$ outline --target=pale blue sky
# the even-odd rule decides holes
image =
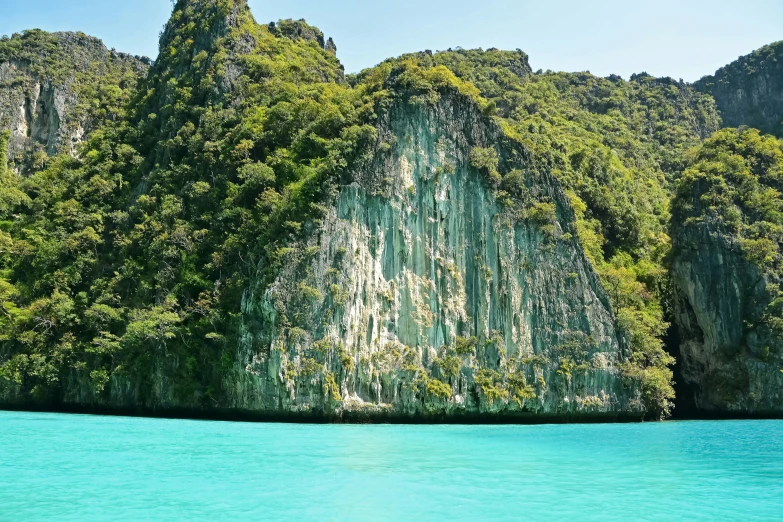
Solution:
[[[256,19],[261,23],[282,18],[305,18],[337,41],[338,55],[350,73],[376,64],[385,58],[424,49],[438,50],[451,47],[521,49],[529,54],[532,68],[572,71],[589,70],[597,75],[619,74],[627,78],[631,73],[645,71],[657,76],[670,76],[692,81],[765,44],[783,39],[783,0],[416,0],[249,0]],[[0,0],[0,35],[35,27],[47,30],[78,30],[102,38],[110,48],[154,58],[157,53],[157,37],[172,8],[169,0]]]

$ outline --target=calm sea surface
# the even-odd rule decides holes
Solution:
[[[783,520],[783,421],[674,422],[625,425],[489,426],[298,425],[252,424],[0,412],[0,520],[208,520],[231,519],[317,520],[488,520],[500,519],[569,520]]]

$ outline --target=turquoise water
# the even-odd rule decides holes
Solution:
[[[226,423],[0,412],[0,520],[207,520],[230,519],[339,520],[449,520],[527,519],[668,520],[686,519],[783,520],[783,421],[676,422],[624,425],[491,426],[293,425]]]

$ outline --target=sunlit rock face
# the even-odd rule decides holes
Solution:
[[[553,177],[527,170],[527,151],[511,143],[468,101],[455,96],[432,107],[400,103],[390,110],[380,128],[380,142],[371,167],[361,170],[343,187],[310,242],[285,253],[284,271],[263,292],[251,287],[246,296],[237,378],[231,382],[233,407],[257,411],[283,411],[350,416],[548,416],[640,416],[644,413],[637,389],[624,386],[617,367],[628,355],[608,300],[576,237],[571,208]],[[518,190],[528,202],[500,202],[483,173],[471,165],[471,150],[494,146],[499,153],[501,169],[520,170]],[[529,211],[534,202],[549,202],[553,211],[548,223]]]
[[[714,97],[725,127],[733,127],[748,126],[757,128],[763,132],[783,137],[783,59],[783,40],[761,48],[720,69],[713,75],[704,77],[694,84],[697,90],[710,94]]]
[[[12,37],[21,42],[17,48],[27,51],[23,54],[10,52],[11,46],[0,48],[0,130],[11,130],[8,156],[18,170],[30,163],[29,154],[43,152],[50,156],[60,153],[76,154],[78,146],[90,132],[112,117],[112,112],[121,108],[113,97],[119,89],[133,88],[136,80],[146,74],[150,61],[145,58],[132,56],[107,49],[99,39],[73,32],[51,33],[36,30]],[[93,110],[102,104],[102,110]]]

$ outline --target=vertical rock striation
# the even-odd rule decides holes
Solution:
[[[676,316],[681,338],[680,350],[681,376],[693,388],[695,406],[705,412],[770,413],[783,411],[783,362],[778,351],[781,342],[768,331],[748,327],[761,320],[773,298],[768,288],[770,281],[758,268],[744,257],[739,242],[719,227],[701,224],[675,236],[676,255],[671,273],[677,289]]]
[[[718,70],[714,75],[705,77],[695,83],[695,88],[712,95],[715,99],[725,126],[729,127],[750,126],[765,132],[783,136],[783,40],[763,47]]]
[[[271,286],[260,292],[250,287],[243,307],[245,323],[234,407],[258,411],[320,412],[330,415],[407,416],[504,414],[510,416],[643,416],[643,407],[634,387],[624,387],[617,366],[628,357],[607,298],[574,235],[572,210],[553,177],[527,170],[526,151],[508,142],[468,100],[453,96],[432,107],[400,103],[389,111],[380,130],[383,140],[370,169],[360,172],[343,188],[316,234],[306,243],[288,253],[285,269]],[[552,202],[551,223],[521,216],[497,201],[485,177],[470,162],[474,147],[498,147],[504,165],[521,170],[523,189],[535,200]]]
[[[640,419],[649,412],[651,391],[668,387],[667,362],[646,372],[661,354],[658,340],[629,327],[651,316],[618,308],[619,321],[578,237],[573,208],[553,173],[560,160],[535,161],[521,142],[538,134],[538,125],[513,125],[496,114],[514,106],[496,92],[530,79],[525,53],[454,53],[439,58],[464,71],[473,59],[489,60],[482,72],[505,79],[486,94],[442,64],[385,63],[346,82],[332,46],[304,22],[256,25],[244,0],[179,0],[161,39],[161,58],[149,69],[143,94],[114,112],[98,97],[80,98],[48,130],[59,134],[62,121],[119,121],[117,126],[90,139],[83,158],[55,160],[46,174],[66,178],[71,214],[95,217],[97,229],[77,220],[64,242],[60,216],[27,212],[13,229],[13,243],[34,225],[47,232],[50,222],[59,226],[42,247],[62,253],[45,266],[29,264],[46,278],[52,271],[69,277],[51,289],[26,284],[38,275],[10,256],[15,329],[0,345],[0,399],[4,404],[237,415],[301,419],[450,420]],[[83,82],[54,67],[52,85],[123,85],[123,81]],[[41,56],[51,56],[51,35],[34,33]],[[45,194],[39,206],[45,212],[59,212],[57,196]],[[534,143],[558,148],[570,163],[574,158],[560,141],[546,139]],[[605,165],[611,168],[613,151],[606,147]],[[85,180],[100,193],[81,190]],[[48,68],[31,71],[42,78]]]
[[[757,130],[723,129],[693,153],[693,164],[680,180],[673,206],[673,240],[672,273],[676,298],[675,320],[679,329],[682,378],[692,387],[694,406],[703,411],[727,414],[780,414],[783,409],[783,300],[780,245],[783,239],[782,201],[780,197],[783,147],[774,137],[760,135]]]

